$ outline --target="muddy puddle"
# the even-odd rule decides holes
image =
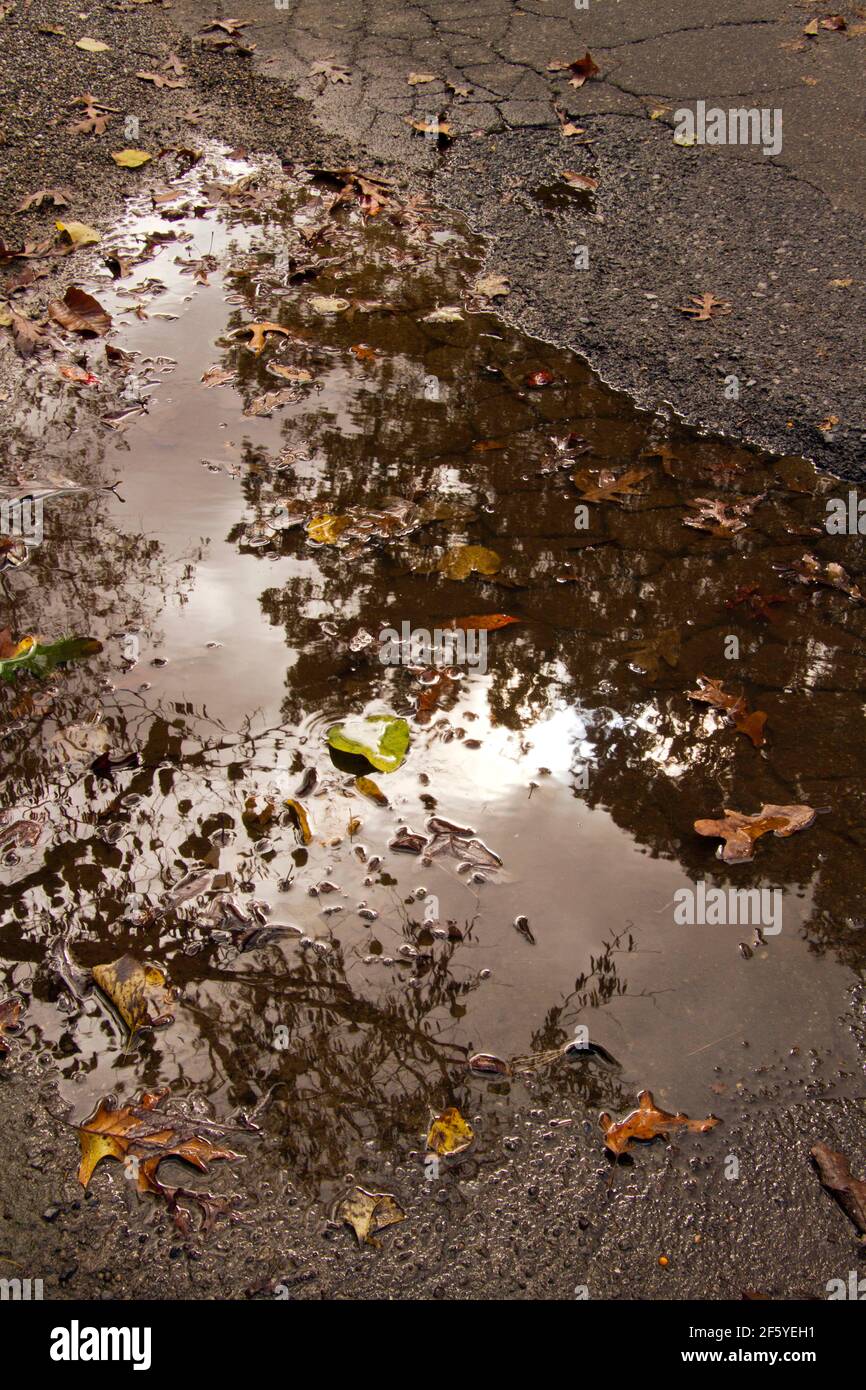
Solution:
[[[864,568],[860,538],[826,532],[827,499],[848,493],[807,466],[696,434],[609,391],[578,358],[505,327],[484,291],[481,244],[423,204],[345,177],[254,166],[211,149],[192,169],[168,168],[162,201],[141,200],[104,244],[111,267],[82,284],[114,318],[108,340],[55,331],[60,350],[32,360],[28,387],[4,429],[3,497],[43,494],[41,543],[6,547],[0,627],[50,643],[70,633],[96,639],[102,649],[36,677],[25,670],[2,684],[0,993],[21,996],[25,1042],[43,1051],[77,1120],[103,1097],[162,1087],[224,1119],[271,1097],[244,1181],[275,1164],[315,1195],[329,1194],[349,1171],[367,1179],[418,1149],[431,1112],[457,1104],[491,1151],[519,1108],[625,1109],[643,1085],[667,1108],[730,1114],[740,1079],[772,1067],[774,1083],[806,1088],[815,1074],[856,1089],[856,1052],[841,1019],[863,956],[864,726]],[[161,968],[176,993],[173,1023],[129,1037],[88,974],[127,953]],[[751,862],[726,865],[693,822],[768,803],[817,809],[808,829],[758,839]],[[701,885],[765,890],[774,912],[755,924],[680,925],[676,895]],[[558,1052],[576,1036],[604,1050],[555,1057],[510,1077],[473,1077],[466,1060],[480,1050],[506,1059]],[[378,770],[329,745],[328,730],[341,723],[349,740],[396,732],[396,770]],[[762,743],[737,728],[744,714],[690,699],[704,675],[766,715]],[[445,667],[423,645],[438,631],[447,636]],[[62,363],[98,381],[67,380]]]

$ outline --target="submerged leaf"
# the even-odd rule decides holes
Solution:
[[[446,578],[461,581],[474,572],[489,576],[495,574],[501,568],[501,559],[495,552],[485,547],[472,545],[463,545],[450,548],[441,558],[437,567]]]
[[[712,705],[725,711],[734,723],[738,731],[749,737],[755,747],[761,747],[765,742],[763,731],[767,716],[764,711],[749,711],[744,696],[737,696],[723,690],[723,680],[699,675],[700,690],[687,691],[688,698],[703,703]]]
[[[449,1107],[433,1120],[428,1133],[426,1142],[428,1150],[442,1156],[463,1152],[470,1146],[475,1133],[456,1107]]]

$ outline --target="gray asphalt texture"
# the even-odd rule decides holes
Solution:
[[[241,6],[256,53],[206,52],[194,36],[221,10],[201,3],[89,5],[86,21],[68,0],[22,0],[0,23],[0,234],[9,241],[44,237],[53,211],[13,212],[38,187],[60,185],[73,192],[71,215],[101,229],[148,176],[116,170],[108,151],[126,145],[192,144],[203,135],[300,159],[381,169],[432,195],[490,237],[489,266],[512,280],[502,311],[529,330],[584,353],[608,381],[708,428],[816,459],[819,466],[860,479],[866,439],[862,385],[865,11],[845,10],[849,30],[800,37],[812,9],[780,0],[715,0],[712,19],[698,0],[592,0],[586,12],[562,0],[427,0],[427,4],[302,0],[285,9],[256,0]],[[256,1140],[243,1141],[246,1163],[213,1171],[211,1188],[242,1192],[246,1221],[184,1240],[155,1202],[138,1203],[118,1165],[103,1165],[85,1196],[75,1180],[78,1146],[48,1075],[21,1049],[0,1067],[0,1273],[44,1278],[46,1297],[270,1298],[281,1283],[291,1298],[578,1298],[738,1298],[748,1289],[774,1297],[823,1298],[826,1281],[864,1268],[854,1229],[814,1178],[807,1152],[819,1138],[851,1154],[855,1171],[863,1172],[863,1112],[833,1099],[833,1058],[744,1061],[741,1075],[721,1078],[742,1104],[723,1131],[641,1152],[634,1164],[612,1171],[583,1114],[526,1114],[516,1128],[514,1145],[468,1173],[426,1184],[419,1163],[356,1175],[365,1185],[397,1192],[408,1219],[365,1250],[292,1187],[257,1183]],[[724,106],[783,107],[784,151],[774,159],[744,148],[678,147],[673,140],[673,110],[698,98]],[[142,122],[139,140],[95,140],[67,132],[71,98],[87,90]],[[565,167],[599,178],[592,202],[551,212],[534,195]],[[158,91],[136,79],[174,52],[187,64],[188,88]],[[578,90],[546,69],[550,60],[579,58],[588,48],[602,71]],[[676,307],[707,290],[732,303],[730,316],[692,324]],[[444,113],[456,134],[448,149],[413,132],[406,121]],[[352,81],[336,84],[309,77],[310,64],[325,57],[347,63]],[[0,365],[8,401],[18,364],[4,333]],[[594,143],[561,136],[553,98]],[[108,54],[83,54],[72,42],[85,33],[111,45]],[[37,304],[71,271],[63,261],[37,292]],[[723,1159],[730,1150],[740,1156],[741,1178],[726,1182]],[[733,372],[743,383],[739,401],[726,399],[722,382]],[[574,270],[574,245],[589,246],[589,270]],[[409,86],[412,71],[436,74],[438,82]],[[37,33],[47,24],[64,27],[66,36]]]

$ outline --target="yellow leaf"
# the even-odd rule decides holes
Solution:
[[[501,561],[496,552],[481,546],[466,545],[453,547],[445,553],[439,561],[438,570],[449,579],[464,580],[470,573],[475,572],[485,575],[492,575],[500,569]]]
[[[311,518],[306,527],[308,536],[313,540],[323,544],[335,544],[339,537],[350,521],[350,517],[327,514]]]
[[[58,231],[66,235],[75,246],[85,246],[97,244],[101,239],[100,234],[94,229],[80,222],[64,223],[57,220],[56,225]]]
[[[89,37],[84,37],[76,41],[75,47],[88,52],[95,53],[110,51],[109,46],[103,42]]]
[[[144,1027],[156,1027],[173,1021],[173,1015],[170,1011],[173,1001],[173,993],[162,970],[157,966],[141,963],[129,953],[111,963],[94,966],[92,972],[94,979],[101,990],[111,1002],[132,1034]]]
[[[360,793],[370,799],[376,804],[380,806],[389,806],[388,799],[378,786],[373,779],[365,776],[358,776],[355,781],[355,786]]]
[[[111,157],[119,167],[134,169],[140,167],[152,159],[152,155],[145,151],[133,149],[128,149],[118,152],[112,152]]]
[[[449,1107],[432,1122],[427,1137],[427,1149],[439,1155],[455,1154],[465,1151],[473,1141],[474,1135],[472,1128],[464,1119],[456,1107]]]
[[[385,1193],[375,1193],[359,1188],[355,1189],[336,1206],[335,1217],[352,1226],[359,1243],[379,1246],[374,1237],[375,1233],[387,1226],[405,1220],[405,1215],[392,1195]]]
[[[287,799],[285,804],[291,812],[302,844],[309,845],[312,839],[312,834],[307,814],[301,803],[293,799]]]

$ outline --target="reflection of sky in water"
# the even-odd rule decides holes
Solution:
[[[714,488],[699,465],[729,461],[729,445],[683,438],[684,479],[658,469],[633,507],[591,507],[593,550],[576,550],[570,468],[550,471],[551,438],[576,429],[593,443],[580,465],[632,463],[657,425],[602,389],[573,358],[472,320],[424,338],[418,324],[434,304],[460,303],[465,276],[442,258],[432,279],[387,263],[401,236],[345,212],[346,223],[369,250],[357,274],[352,256],[328,292],[371,299],[405,285],[413,297],[405,312],[318,321],[304,309],[310,286],[288,283],[289,260],[272,231],[230,229],[221,215],[170,224],[195,240],[170,244],[120,288],[157,276],[168,287],[149,310],[179,314],[177,321],[122,315],[127,300],[100,284],[125,349],[177,357],[177,368],[149,389],[150,407],[122,436],[102,435],[107,478],[120,474],[119,497],[99,497],[84,547],[96,556],[120,537],[152,537],[163,549],[149,574],[125,560],[99,578],[106,603],[90,614],[62,575],[44,574],[63,601],[63,621],[88,621],[107,644],[111,690],[91,688],[62,717],[81,720],[102,705],[120,747],[155,747],[135,804],[111,811],[123,834],[110,849],[100,835],[111,798],[137,782],[125,772],[114,790],[55,767],[40,794],[55,829],[45,871],[40,847],[6,872],[29,921],[2,938],[13,986],[38,990],[29,1016],[59,1053],[76,1107],[121,1084],[198,1084],[224,1108],[249,1084],[262,1091],[291,1063],[296,1094],[358,1106],[362,1134],[408,1125],[432,1095],[449,1100],[467,1048],[510,1055],[559,1046],[581,1021],[622,1062],[624,1095],[648,1083],[662,1103],[700,1110],[713,1065],[739,1066],[743,1039],[763,1058],[830,1039],[848,976],[831,951],[836,902],[857,917],[859,861],[829,818],[795,841],[764,841],[737,882],[786,888],[784,932],[743,961],[738,929],[676,928],[671,906],[676,889],[699,878],[731,878],[691,829],[694,817],[806,798],[827,806],[862,756],[838,737],[860,713],[859,616],[836,595],[785,610],[780,626],[745,626],[724,602],[756,573],[766,591],[783,585],[772,566],[803,551],[786,529],[809,522],[811,499],[785,493],[751,531],[721,544],[681,527],[684,502]],[[126,1058],[96,1001],[64,1011],[44,962],[44,933],[72,923],[82,965],[137,949],[161,960],[184,991],[176,1023]],[[522,622],[488,635],[487,672],[468,674],[425,724],[412,716],[420,687],[410,674],[350,648],[359,628],[440,627],[454,615],[514,611]],[[381,506],[390,495],[460,502],[475,512],[357,552],[308,547],[301,529],[245,549],[246,529],[279,500],[308,499],[324,511]],[[319,955],[288,937],[242,954],[200,930],[205,899],[146,928],[133,917],[201,861],[230,880],[240,903],[257,900],[319,944]],[[374,774],[390,804],[375,807],[329,759],[323,736],[339,717],[387,708],[410,717],[413,744],[394,775]],[[770,743],[760,753],[734,734],[724,716],[685,700],[699,672],[724,676],[719,636],[739,629],[746,647],[729,683],[749,680],[769,711]],[[447,854],[429,864],[387,848],[401,824],[422,833],[431,813],[470,828],[504,861],[478,884]],[[276,252],[281,289],[248,304],[216,274],[197,288],[174,256],[242,254],[256,241]],[[245,400],[276,385],[265,362],[311,361],[314,389],[270,418],[243,417]],[[431,565],[445,544],[466,541],[495,548],[504,563],[494,581],[444,582]],[[49,439],[56,468],[72,468],[65,408],[49,401],[22,412],[18,428]],[[259,838],[248,807],[295,796],[307,768],[319,779],[304,796],[314,842],[304,848],[282,807]],[[288,322],[299,341],[269,347],[260,362],[224,333],[254,315]],[[647,677],[628,664],[627,643],[672,628],[682,637],[682,657]],[[406,902],[423,887],[466,937],[457,945],[418,936],[421,910]],[[525,393],[520,382],[537,360],[550,361],[568,391]],[[418,1083],[397,1119],[380,1111],[402,1063]],[[131,671],[118,662],[118,632],[138,631],[142,658]],[[328,1130],[335,1148],[309,1164],[339,1170],[355,1140]],[[274,1056],[267,1030],[291,1017],[292,1059]],[[203,388],[203,372],[228,361],[240,387]],[[571,1072],[539,1081],[551,1098],[590,1083]],[[18,751],[34,787],[45,772],[38,743]],[[282,477],[260,463],[290,444],[298,462]],[[285,1130],[317,1145],[301,1107]],[[348,345],[374,340],[374,365],[353,360]],[[530,918],[534,947],[512,927],[519,914]],[[501,434],[507,448],[475,451],[472,444]],[[431,370],[442,384],[438,402],[423,395]],[[398,955],[409,944],[422,951],[421,968]],[[230,828],[229,843],[212,852],[216,828]],[[166,228],[149,212],[135,231]]]

